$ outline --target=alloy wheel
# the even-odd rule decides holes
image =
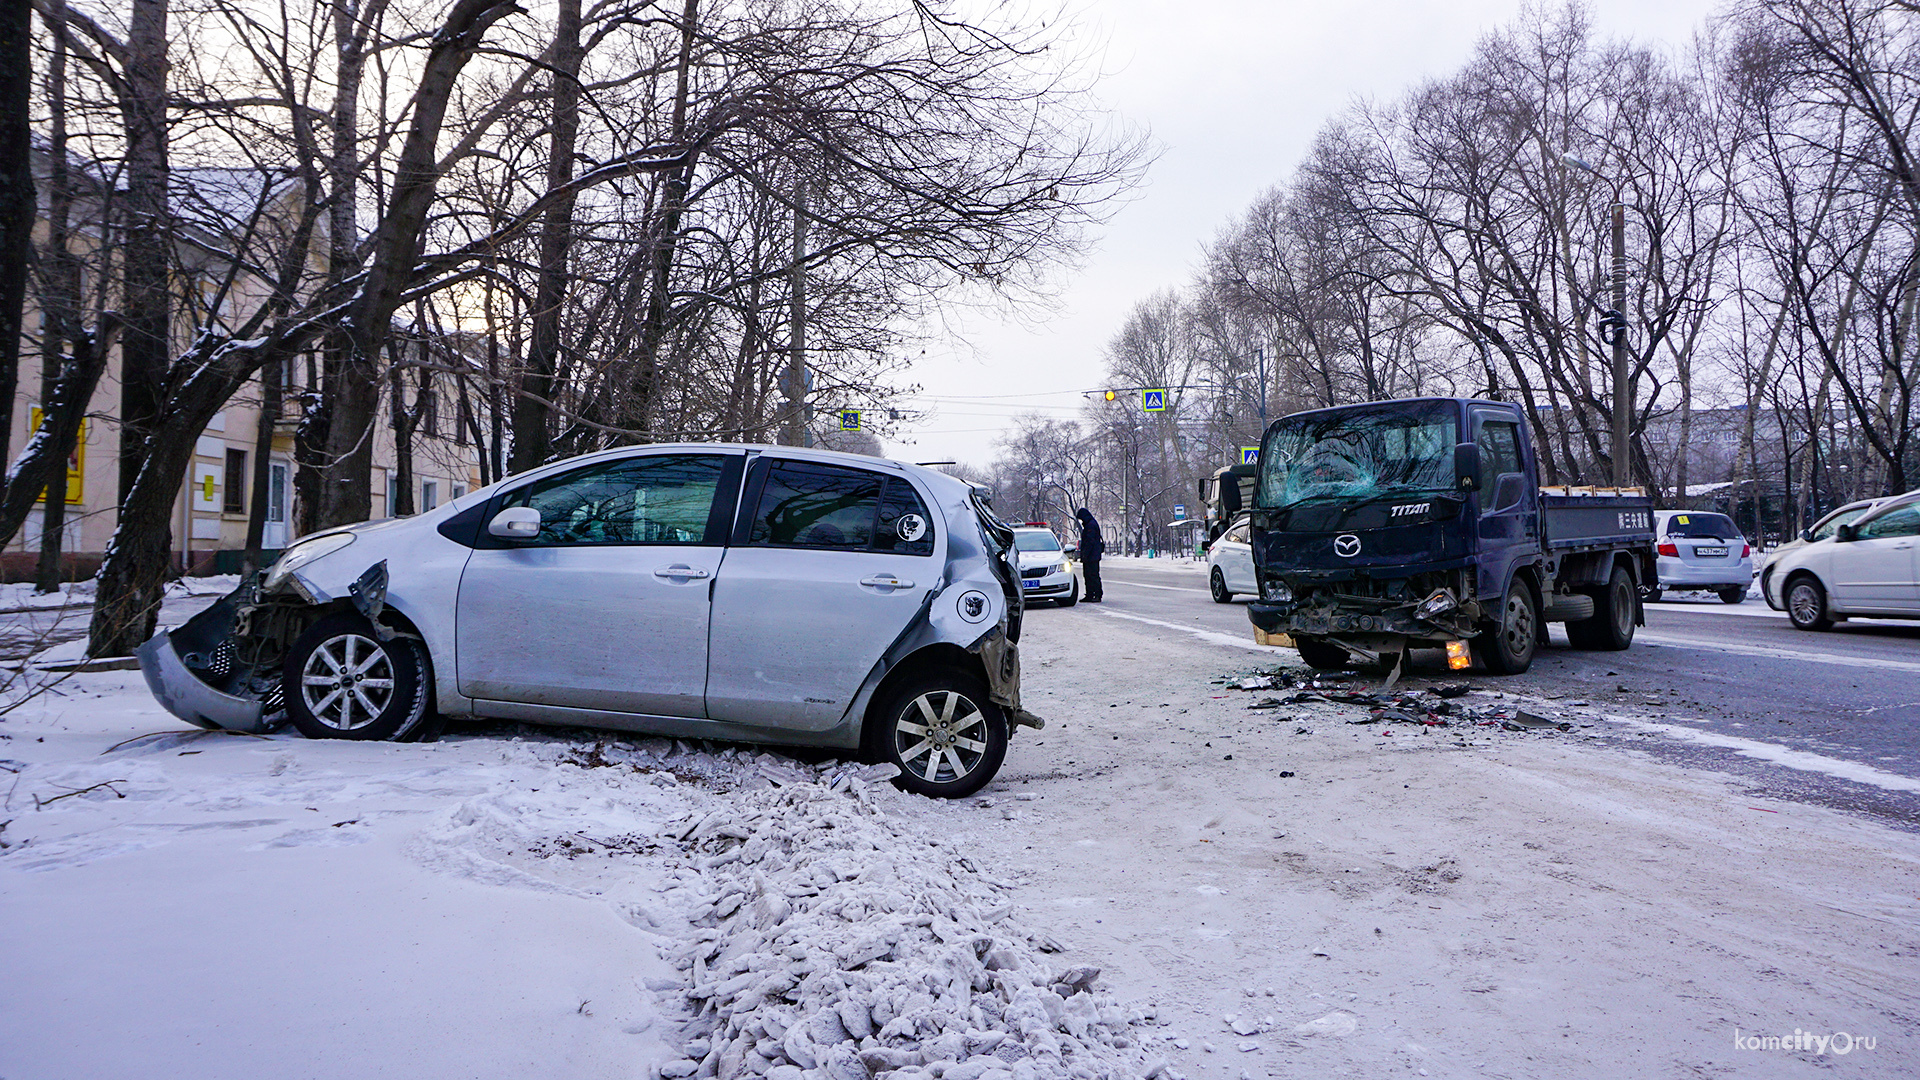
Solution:
[[[303,669],[300,690],[304,704],[315,720],[337,731],[352,731],[372,723],[381,716],[393,698],[395,683],[393,665],[385,648],[374,639],[348,632],[327,639],[312,651]]]
[[[895,726],[896,751],[903,766],[920,779],[933,783],[952,783],[972,773],[988,751],[986,715],[963,694],[950,690],[933,690],[916,697],[902,712]]]

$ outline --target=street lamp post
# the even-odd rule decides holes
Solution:
[[[1625,316],[1627,271],[1625,249],[1625,203],[1621,200],[1618,182],[1602,174],[1593,166],[1570,154],[1562,154],[1563,161],[1610,183],[1614,196],[1610,209],[1611,274],[1611,310],[1603,323],[1610,333],[1613,398],[1611,448],[1613,459],[1613,485],[1623,488],[1631,485],[1631,456],[1630,439],[1632,406]]]

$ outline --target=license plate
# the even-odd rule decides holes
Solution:
[[[1030,589],[1039,587],[1041,583],[1040,579],[1023,579],[1022,583],[1024,588]]]
[[[1696,557],[1725,557],[1728,553],[1728,547],[1722,546],[1696,546],[1694,550]]]

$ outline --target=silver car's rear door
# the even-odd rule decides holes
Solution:
[[[902,474],[767,456],[756,461],[750,471],[739,524],[715,588],[707,687],[707,711],[713,719],[758,726],[819,732],[837,725],[868,672],[919,610],[943,566],[937,554],[944,540],[921,496]]]
[[[703,717],[711,582],[720,567],[745,453],[656,452],[600,461],[529,483],[504,495],[502,506],[532,506],[542,512],[542,530],[532,541],[504,541],[483,537],[461,576],[456,622],[457,677],[460,693],[478,700],[693,718]]]

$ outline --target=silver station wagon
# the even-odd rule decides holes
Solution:
[[[933,796],[965,796],[990,781],[1003,760],[1011,727],[1042,722],[1020,708],[1017,643],[1023,607],[1011,533],[970,484],[930,469],[872,457],[782,447],[687,444],[626,448],[554,463],[491,485],[421,515],[321,531],[292,544],[275,564],[178,629],[158,633],[139,653],[153,694],[175,716],[204,727],[261,732],[288,722],[310,738],[412,740],[433,734],[446,715],[604,727],[666,735],[840,748],[901,767],[900,785]]]

